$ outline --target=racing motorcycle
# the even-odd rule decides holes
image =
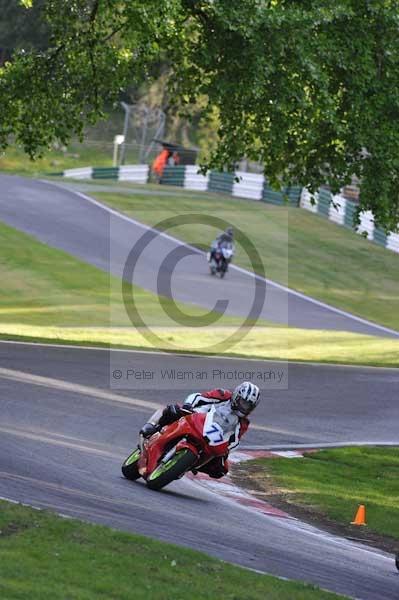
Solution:
[[[204,465],[216,457],[227,456],[228,452],[228,432],[224,433],[223,426],[223,421],[218,413],[217,408],[213,407],[208,413],[194,413],[187,411],[187,416],[183,416],[177,421],[164,427],[148,439],[140,435],[138,447],[127,457],[122,466],[122,473],[128,479],[133,481],[143,477],[148,487],[153,490],[159,490],[173,481],[181,478],[187,472],[200,470]]]
[[[219,273],[221,278],[223,278],[228,269],[228,266],[231,261],[232,257],[234,253],[234,245],[230,242],[225,242],[215,247],[213,247],[211,252],[208,256],[208,259],[210,270],[211,275],[216,275],[214,274]]]

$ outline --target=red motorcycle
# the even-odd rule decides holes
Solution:
[[[214,407],[207,413],[192,413],[187,410],[187,415],[175,422],[166,426],[159,432],[146,439],[141,436],[138,448],[133,451],[124,462],[122,466],[122,473],[128,480],[136,480],[141,477],[145,478],[148,488],[155,490],[159,490],[173,481],[182,477],[187,472],[194,469],[199,470],[207,463],[216,457],[226,456],[228,452],[228,439],[225,439],[222,423]]]

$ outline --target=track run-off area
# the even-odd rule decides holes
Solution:
[[[233,264],[221,290],[209,276],[204,253],[164,233],[154,237],[141,254],[134,271],[134,284],[157,294],[172,295],[176,302],[192,303],[210,310],[214,309],[221,297],[228,302],[225,311],[225,315],[246,317],[252,313],[263,319],[279,324],[302,328],[346,331],[399,338],[399,332],[333,307],[267,279],[266,284],[266,298],[256,294],[256,275]],[[42,242],[65,251],[88,263],[122,278],[129,253],[151,228],[107,206],[85,194],[52,182],[31,180],[16,176],[0,175],[0,220],[9,225],[33,236]],[[167,289],[172,274],[171,289]]]
[[[172,484],[163,492],[151,492],[141,481],[133,483],[123,479],[120,472],[120,464],[136,442],[137,430],[156,407],[182,399],[175,390],[109,390],[110,355],[106,350],[1,342],[0,347],[1,448],[0,496],[87,520],[196,548],[228,561],[280,576],[307,581],[337,592],[366,600],[397,599],[399,592],[399,580],[392,555],[327,534],[299,521],[260,514],[209,491],[186,478]],[[348,442],[396,442],[399,410],[395,397],[399,376],[394,370],[291,364],[289,368],[289,390],[269,390],[242,446],[282,446]],[[129,367],[151,369],[159,365],[183,368],[208,368],[207,362],[216,359],[123,351],[119,351],[117,359],[122,369]],[[220,369],[246,369],[249,361],[217,359]],[[265,362],[252,361],[254,368],[264,368]],[[376,396],[379,403],[375,411]]]
[[[200,383],[165,381],[155,389],[111,380],[113,371],[208,370],[282,373],[283,386],[262,385],[263,399],[242,447],[284,447],[355,443],[398,443],[399,406],[397,399],[399,375],[396,369],[335,366],[210,357],[9,342],[0,342],[0,496],[64,514],[192,547],[231,562],[279,576],[301,580],[362,600],[398,600],[399,580],[393,557],[379,550],[324,533],[297,520],[263,515],[203,488],[186,477],[161,492],[150,492],[141,481],[133,483],[123,479],[119,467],[135,443],[139,428],[157,407],[180,401]],[[132,244],[143,234],[143,226],[86,196],[48,183],[1,175],[0,220],[101,269],[119,275]],[[261,309],[261,316],[279,323],[288,323],[297,327],[340,330],[396,337],[397,333],[270,283],[265,305]],[[173,293],[176,300],[195,303],[208,309],[214,307],[218,292],[197,275],[204,267],[203,255],[195,253],[181,261],[173,275]],[[158,269],[163,257],[180,244],[173,237],[157,236],[153,250],[144,254],[136,273],[136,284],[156,293]],[[232,315],[247,314],[248,286],[253,285],[253,275],[240,269],[232,269],[224,284],[224,294],[231,299],[227,312]],[[110,230],[118,241],[110,254]],[[220,380],[221,387],[229,387],[229,381]]]

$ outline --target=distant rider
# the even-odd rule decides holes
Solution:
[[[219,245],[224,242],[232,243],[233,245],[234,239],[234,231],[232,227],[229,227],[217,237],[216,240],[219,244]]]
[[[229,450],[237,446],[241,438],[247,430],[250,423],[247,417],[259,402],[260,392],[258,386],[250,382],[243,382],[232,391],[221,389],[216,389],[201,393],[192,393],[186,399],[183,405],[169,405],[164,409],[159,409],[143,427],[140,432],[147,439],[167,425],[187,415],[187,411],[191,412],[208,413],[216,404],[220,420],[223,424],[224,434],[229,434]],[[198,470],[207,473],[210,477],[217,478],[223,477],[228,471],[228,453],[223,457],[216,457]]]
[[[214,259],[216,250],[220,249],[224,245],[222,244],[227,244],[232,245],[234,252],[234,231],[232,227],[228,227],[226,230],[217,236],[216,240],[212,241],[208,262]]]

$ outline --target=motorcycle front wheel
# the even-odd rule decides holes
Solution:
[[[194,466],[197,461],[197,457],[193,452],[188,449],[185,449],[178,452],[169,460],[165,463],[161,463],[149,476],[147,479],[147,486],[153,490],[159,490],[180,477],[187,471]]]
[[[137,480],[140,476],[138,469],[138,462],[140,458],[140,449],[136,448],[126,459],[123,464],[121,468],[124,477],[132,481]]]

